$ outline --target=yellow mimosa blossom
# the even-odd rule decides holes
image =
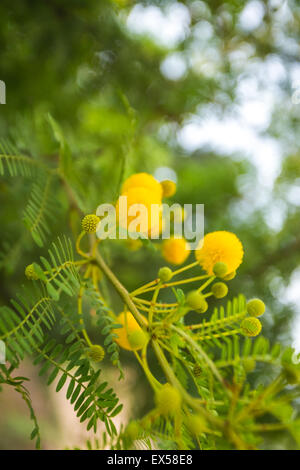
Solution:
[[[138,187],[145,188],[151,191],[153,195],[157,198],[161,200],[162,199],[163,191],[161,184],[151,175],[147,173],[136,173],[131,176],[124,182],[122,187],[121,194],[127,193],[129,189]]]
[[[124,228],[127,227],[128,231],[132,231],[139,232],[147,234],[151,234],[151,230],[156,232],[160,232],[161,228],[162,209],[161,200],[157,194],[147,188],[141,187],[131,187],[119,197],[116,206],[116,211],[120,226]],[[125,196],[127,197],[127,211],[122,205],[121,198]],[[130,224],[139,221],[139,223],[136,223],[136,228],[132,227],[132,230],[130,230]],[[134,206],[137,204],[142,206],[139,208]]]
[[[205,235],[204,239],[199,243],[200,247],[203,244],[202,248],[197,249],[195,253],[196,258],[201,266],[209,275],[213,275],[213,268],[218,261],[226,264],[228,268],[228,272],[234,272],[240,265],[242,263],[244,252],[242,244],[236,235],[230,232],[224,231],[216,231]]]
[[[187,241],[183,238],[179,238],[171,237],[171,238],[163,241],[162,248],[162,252],[164,259],[170,263],[175,265],[179,265],[183,263],[187,258],[190,252],[190,247]]]

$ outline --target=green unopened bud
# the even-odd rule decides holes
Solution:
[[[147,337],[143,330],[139,329],[140,330],[136,330],[128,334],[128,340],[132,349],[135,350],[137,350],[143,348],[147,341]]]
[[[207,309],[208,305],[203,295],[195,290],[196,291],[190,291],[187,295],[186,300],[186,304],[192,309],[200,313],[204,313]]]
[[[242,321],[241,325],[241,329],[242,333],[246,336],[253,337],[257,336],[261,331],[262,327],[261,323],[257,318],[253,317],[247,317]]]
[[[181,396],[179,391],[175,388],[169,384],[165,384],[157,393],[156,398],[157,407],[159,412],[164,415],[173,414],[180,410],[181,402]]]
[[[100,219],[97,215],[93,214],[89,214],[85,216],[82,221],[82,227],[85,232],[90,233],[96,233],[97,228],[99,221],[100,223]]]
[[[172,270],[168,267],[163,267],[159,269],[158,276],[160,280],[164,283],[169,281],[172,277],[173,275]]]
[[[228,287],[225,283],[219,282],[213,285],[211,290],[212,290],[213,295],[218,299],[224,298],[228,293]]]
[[[88,355],[92,360],[96,362],[100,362],[104,359],[105,355],[105,352],[102,346],[98,345],[92,345],[88,351]]]
[[[37,274],[34,269],[34,265],[32,263],[25,268],[25,276],[30,280],[38,280],[39,278]]]
[[[253,317],[257,317],[263,315],[265,311],[265,305],[263,301],[259,299],[253,299],[248,302],[246,307],[247,309],[248,314]]]
[[[227,264],[222,262],[218,262],[214,265],[213,269],[213,273],[215,274],[215,276],[222,278],[227,274],[228,270]]]
[[[235,278],[237,273],[235,272],[237,271],[234,271],[230,273],[223,277],[223,280],[228,281],[229,281]]]
[[[196,311],[196,312],[201,314],[205,313],[208,309],[208,304],[204,297],[203,299],[202,302],[202,303],[198,308]]]

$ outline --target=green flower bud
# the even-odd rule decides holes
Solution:
[[[173,275],[172,270],[168,267],[163,267],[159,269],[158,276],[160,280],[164,283],[169,281],[172,277]]]
[[[180,392],[169,384],[165,384],[157,393],[156,398],[157,409],[161,414],[166,415],[170,414],[171,415],[179,411],[181,404],[181,397]]]
[[[39,278],[37,274],[34,269],[34,265],[32,263],[25,268],[25,276],[30,280],[38,280]]]
[[[105,355],[105,352],[102,346],[98,345],[92,345],[88,351],[88,355],[92,360],[96,362],[100,362],[104,359]]]
[[[212,290],[213,295],[218,299],[224,298],[228,293],[228,287],[225,283],[221,282],[218,282],[213,285],[211,290]]]
[[[143,348],[147,341],[147,336],[142,329],[138,329],[140,330],[136,330],[128,334],[128,340],[130,345],[133,350]]]
[[[253,299],[248,302],[246,307],[247,309],[248,314],[253,317],[257,317],[263,315],[265,311],[265,305],[263,301],[259,299]]]
[[[237,273],[235,272],[237,271],[234,271],[230,273],[223,277],[223,280],[228,281],[229,281],[235,278]]]
[[[241,325],[241,329],[242,333],[246,336],[253,337],[257,336],[261,331],[262,327],[261,323],[257,318],[253,317],[247,317],[242,321]]]
[[[97,228],[99,221],[100,223],[100,219],[97,215],[93,214],[89,214],[84,217],[82,221],[82,227],[85,232],[90,233],[96,233]]]
[[[223,278],[226,274],[228,272],[228,268],[226,263],[221,262],[217,262],[214,266],[213,269],[213,273],[218,277]]]
[[[203,295],[195,290],[196,291],[190,291],[187,295],[186,299],[186,303],[191,309],[195,310],[200,313],[204,313],[207,309],[208,305]]]

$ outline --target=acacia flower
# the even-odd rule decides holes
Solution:
[[[200,241],[199,245],[203,245],[202,247],[196,250],[195,255],[201,266],[209,275],[213,275],[213,269],[216,263],[222,262],[227,265],[229,273],[236,271],[242,262],[244,252],[242,244],[236,235],[230,232],[224,231],[216,231],[205,235],[204,240]]]
[[[136,173],[129,177],[123,184],[121,191],[122,195],[128,192],[129,189],[134,188],[145,188],[152,192],[153,196],[154,194],[161,202],[163,191],[161,184],[151,175],[147,173]]]
[[[190,247],[187,241],[183,238],[179,238],[171,237],[171,238],[163,241],[162,248],[162,252],[164,259],[170,263],[175,265],[179,265],[183,263],[187,258],[190,252]]]
[[[150,189],[143,187],[131,187],[121,195],[116,204],[116,209],[119,222],[121,227],[130,229],[129,224],[134,221],[140,221],[137,224],[136,231],[149,234],[154,231],[156,232],[161,230],[162,224],[162,209],[161,200],[157,192],[151,191]],[[127,197],[127,202],[126,209],[123,209],[121,202],[121,197]],[[140,208],[134,206],[140,204]]]

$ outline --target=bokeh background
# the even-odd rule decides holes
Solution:
[[[245,247],[246,256],[238,277],[231,284],[230,296],[242,291],[247,297],[258,296],[265,300],[268,309],[263,319],[264,335],[300,350],[300,162],[299,139],[300,97],[300,4],[295,0],[208,0],[164,1],[104,0],[20,0],[16,2],[2,0],[0,6],[0,79],[6,83],[6,105],[0,105],[0,139],[15,143],[20,150],[54,165],[57,160],[57,145],[49,124],[49,113],[58,122],[71,149],[73,181],[87,210],[92,212],[99,204],[115,200],[121,178],[133,172],[148,171],[160,179],[167,177],[177,181],[178,190],[173,202],[205,204],[205,231],[228,230],[237,233]],[[20,178],[0,177],[0,303],[6,304],[24,282],[24,267],[44,253],[31,238],[22,220],[30,190],[29,182]],[[30,361],[25,361],[19,374],[31,376],[30,389],[43,434],[45,448],[61,448],[82,445],[88,435],[78,423],[64,396],[47,387]],[[133,253],[118,242],[106,244],[105,250],[112,267],[129,289],[153,278],[162,262],[159,252],[147,247]],[[31,426],[26,407],[5,387],[0,397],[0,448],[33,448],[28,436]],[[127,404],[120,419],[125,423],[130,417],[137,417],[151,406],[151,393],[131,356],[124,354],[124,365],[128,373],[126,381],[117,385],[120,396]],[[74,210],[69,207],[63,188],[57,187],[57,217],[49,241],[63,232],[71,235],[78,224]],[[273,448],[293,448],[292,442],[273,436],[273,441],[264,445]],[[114,382],[117,375],[106,363],[104,372]],[[265,372],[259,370],[253,381],[259,382]],[[112,297],[116,310],[122,309],[118,299]]]

